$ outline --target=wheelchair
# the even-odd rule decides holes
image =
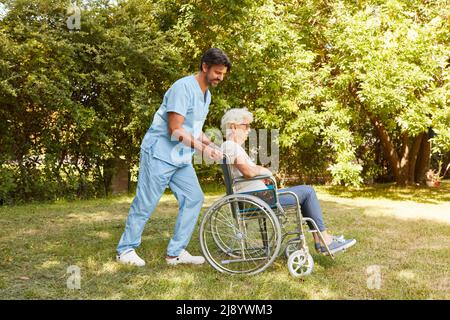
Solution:
[[[314,261],[309,251],[304,231],[305,225],[309,222],[312,227],[308,232],[316,232],[324,244],[323,237],[314,220],[302,216],[298,198],[295,193],[288,191],[278,191],[276,180],[273,176],[258,176],[248,179],[241,177],[232,179],[231,170],[231,165],[226,155],[221,163],[226,189],[226,196],[216,201],[207,209],[201,221],[199,233],[201,249],[206,260],[211,266],[222,273],[235,274],[255,275],[267,269],[282,252],[287,258],[287,264],[290,274],[295,277],[305,277],[313,272]],[[235,193],[232,188],[243,181],[262,180],[266,181],[267,189],[240,193]],[[295,198],[295,206],[281,206],[278,200],[280,195],[287,195]],[[326,252],[323,254],[335,259],[333,255],[325,244]],[[289,231],[289,225],[293,225],[294,229]],[[281,245],[285,243],[283,251]]]

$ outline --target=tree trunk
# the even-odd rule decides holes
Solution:
[[[428,169],[431,150],[427,134],[424,132],[413,138],[409,137],[407,133],[402,134],[401,138],[400,155],[395,145],[384,125],[378,118],[371,113],[367,112],[371,121],[375,128],[377,136],[380,138],[382,149],[391,167],[397,184],[401,186],[410,185],[416,182],[425,183],[425,174]]]
[[[416,180],[416,169],[415,171],[418,156],[418,152],[419,152],[422,141],[426,135],[425,133],[422,133],[415,137],[414,140],[410,157],[409,176],[409,182],[410,180],[413,184]]]
[[[108,194],[117,194],[129,191],[130,187],[130,174],[127,162],[119,157],[115,157],[106,160],[104,164],[104,177],[105,189]]]
[[[390,164],[393,171],[394,177],[395,175],[396,181],[399,174],[399,164],[398,155],[393,143],[389,136],[387,131],[382,123],[372,114],[368,112],[369,117],[375,128],[377,136],[380,138],[382,150]]]
[[[417,157],[415,168],[415,182],[422,184],[425,184],[426,180],[426,172],[430,169],[431,148],[431,144],[426,134],[425,133],[421,142]]]
[[[407,133],[403,133],[401,137],[401,153],[399,158],[398,169],[398,176],[396,177],[396,181],[398,185],[404,186],[412,183],[409,178],[410,167],[411,165],[411,160],[410,158],[412,154],[410,144],[410,140]]]

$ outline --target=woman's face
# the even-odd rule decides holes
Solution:
[[[234,141],[240,144],[242,144],[247,140],[250,130],[250,123],[247,119],[241,123],[232,124],[231,127],[232,133],[232,137]]]

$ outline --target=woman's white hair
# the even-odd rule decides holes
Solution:
[[[250,122],[254,121],[253,120],[253,116],[251,112],[249,112],[247,108],[235,108],[228,110],[224,115],[221,120],[221,127],[222,131],[226,134],[227,133],[227,129],[229,129],[232,124],[240,124],[247,120]]]

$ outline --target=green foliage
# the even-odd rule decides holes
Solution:
[[[137,163],[140,143],[155,111],[159,106],[162,95],[172,82],[186,70],[182,57],[183,47],[178,44],[178,37],[181,31],[161,30],[160,22],[154,15],[165,11],[163,4],[144,1],[122,1],[115,5],[109,5],[104,1],[91,2],[83,8],[81,30],[69,30],[65,24],[67,2],[42,1],[37,2],[17,1],[7,2],[9,12],[0,23],[0,38],[5,39],[0,58],[0,67],[5,75],[0,84],[1,116],[7,121],[0,124],[2,151],[15,169],[10,172],[18,181],[18,197],[26,200],[37,199],[58,198],[62,194],[88,196],[104,194],[103,181],[103,167],[110,158],[125,156],[130,166]]]
[[[7,168],[9,167],[5,165],[1,165],[3,166],[0,166],[0,199],[4,202],[12,202],[10,198],[10,196],[17,186],[14,180],[14,174],[12,168]]]
[[[385,161],[389,154],[398,154],[398,163],[389,162],[390,171],[411,158],[402,157],[412,148],[414,139],[432,128],[437,134],[432,140],[432,152],[442,154],[450,153],[449,61],[450,51],[449,5],[446,0],[428,1],[396,0],[382,1],[289,1],[267,0],[249,1],[199,0],[193,1],[159,0],[81,1],[81,30],[70,30],[66,27],[68,1],[40,0],[36,1],[4,0],[6,10],[0,18],[0,120],[1,176],[5,178],[1,186],[1,199],[52,199],[72,194],[80,197],[105,195],[106,191],[104,175],[105,167],[112,158],[124,157],[133,173],[138,163],[139,146],[165,91],[177,78],[197,71],[201,53],[212,45],[222,48],[234,62],[232,72],[218,88],[212,89],[213,99],[205,129],[218,128],[224,111],[233,107],[246,107],[255,114],[255,128],[279,129],[281,172],[301,176],[304,181],[331,179],[334,184],[357,185],[385,174]],[[196,165],[203,180],[220,177],[219,169]],[[373,126],[380,123],[393,149],[387,152],[384,138]]]

